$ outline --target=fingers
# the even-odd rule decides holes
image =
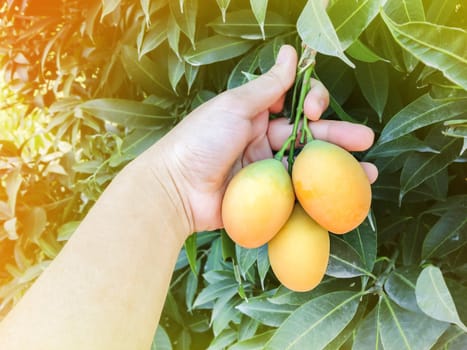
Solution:
[[[304,112],[308,119],[315,121],[319,119],[322,114],[327,108],[329,104],[329,92],[321,82],[315,79],[311,79],[311,88],[305,99],[304,104]]]
[[[228,91],[219,96],[225,108],[246,119],[252,119],[262,111],[268,110],[272,107],[277,110],[278,107],[282,107],[282,100],[284,95],[294,82],[297,63],[297,54],[294,48],[288,45],[281,46],[281,48],[277,57],[276,64],[266,73],[244,85]]]
[[[378,172],[377,168],[374,164],[366,162],[362,162],[360,163],[368,178],[371,184],[375,182],[378,176]]]
[[[363,151],[369,148],[373,144],[374,138],[374,132],[368,127],[364,125],[351,123],[342,121],[326,120],[319,120],[314,122],[309,123],[310,128],[314,138],[326,141],[333,143],[350,151]],[[279,150],[284,142],[291,134],[293,126],[284,117],[270,121],[268,131],[268,137],[272,150]]]

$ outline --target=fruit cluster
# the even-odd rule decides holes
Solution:
[[[365,219],[369,211],[371,202],[371,187],[365,173],[357,160],[345,150],[333,144],[324,141],[314,140],[305,145],[293,163],[292,179],[280,160],[272,159],[262,160],[249,165],[236,174],[227,187],[222,204],[222,217],[225,229],[234,242],[245,248],[255,248],[268,243],[268,253],[272,269],[280,282],[288,288],[295,291],[305,291],[313,289],[322,280],[327,267],[330,251],[329,233],[342,234],[353,230]]]

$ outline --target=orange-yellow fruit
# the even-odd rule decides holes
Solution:
[[[225,230],[235,243],[247,248],[256,248],[268,242],[279,230],[287,220],[293,208],[295,199],[292,183],[289,175],[281,162],[274,159],[266,159],[248,165],[235,175],[227,187],[222,204],[222,218]]]
[[[294,164],[292,172],[293,183],[296,195],[303,208],[315,221],[329,231],[338,234],[342,234],[350,231],[357,227],[366,217],[369,211],[371,203],[371,187],[368,179],[363,169],[357,160],[347,151],[333,144],[324,141],[314,140],[306,145],[297,157]]]
[[[328,263],[330,252],[330,246],[329,233],[308,216],[297,202],[289,219],[279,232],[268,244],[268,253],[271,266],[274,273],[280,282],[288,288],[294,291],[307,291],[312,289],[317,286],[324,276]]]

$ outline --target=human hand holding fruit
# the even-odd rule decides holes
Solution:
[[[269,113],[279,113],[283,107],[285,95],[294,82],[297,65],[297,54],[291,46],[283,46],[279,52],[276,64],[269,72],[246,84],[235,89],[224,92],[201,106],[190,114],[148,152],[149,159],[147,164],[156,164],[150,160],[153,153],[159,165],[164,163],[164,169],[169,172],[171,181],[180,197],[174,200],[183,203],[192,231],[210,230],[222,227],[221,205],[228,182],[242,167],[259,160],[272,158],[273,152],[279,150],[293,128],[285,117],[269,121]],[[321,114],[327,107],[329,99],[328,92],[320,82],[311,79],[311,88],[304,100],[304,113],[312,122],[310,127],[315,137],[338,145],[350,151],[361,151],[370,147],[374,136],[372,130],[365,126],[346,122],[326,120],[318,120]],[[372,183],[377,177],[377,169],[371,164],[361,164]],[[155,170],[156,177],[160,169]],[[167,182],[166,177],[161,182]]]

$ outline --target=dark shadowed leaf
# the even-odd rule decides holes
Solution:
[[[394,157],[402,153],[411,151],[439,153],[439,152],[428,145],[411,134],[408,134],[386,143],[381,144],[379,143],[370,149],[370,151],[366,154],[366,158],[371,159],[389,157]]]
[[[421,270],[418,266],[408,266],[399,268],[391,272],[384,284],[384,288],[390,299],[401,307],[414,312],[421,312],[418,306],[415,293],[416,282]]]
[[[467,31],[457,28],[447,27],[426,22],[414,22],[403,24],[397,24],[382,11],[382,16],[396,41],[405,49],[428,66],[438,69],[450,80],[467,89],[467,50],[465,50],[465,42],[467,42]]]
[[[409,191],[424,182],[429,178],[440,172],[455,160],[460,154],[462,147],[462,141],[457,139],[446,139],[444,144],[437,150],[441,153],[412,153],[407,159],[402,170],[400,178],[400,200]]]
[[[354,316],[358,306],[360,294],[344,291],[338,291],[321,296],[311,300],[300,307],[282,324],[264,348],[268,350],[293,350],[314,349],[318,350],[323,348],[337,336],[340,332],[351,320]]]
[[[243,56],[241,60],[237,64],[230,74],[227,85],[227,89],[231,89],[241,85],[245,84],[248,80],[244,73],[244,72],[253,73],[258,69],[259,65],[259,56],[257,50],[252,50],[251,52]]]
[[[377,254],[377,232],[371,228],[368,218],[354,230],[342,236],[344,240],[350,244],[358,253],[361,258],[363,265],[367,271],[371,272],[373,269]]]
[[[376,350],[383,349],[379,330],[378,317],[379,307],[375,306],[371,311],[359,325],[356,333],[352,348],[354,350]]]
[[[196,66],[203,65],[226,60],[243,54],[253,46],[254,42],[249,41],[239,38],[232,38],[219,35],[216,35],[197,42],[196,49],[190,49],[185,53],[184,58],[189,64]]]
[[[356,64],[355,76],[358,83],[365,98],[373,109],[375,110],[379,117],[379,121],[381,122],[384,109],[386,105],[389,89],[389,82],[386,63],[380,62],[370,64],[363,62]]]
[[[450,253],[460,248],[467,243],[467,217],[465,214],[465,208],[460,207],[446,212],[429,231],[423,243],[422,252],[422,259],[428,259],[432,257],[441,257]]]
[[[339,278],[350,278],[369,274],[365,267],[359,254],[350,244],[342,239],[338,238],[331,234],[331,252],[328,265],[326,272],[327,275]]]
[[[423,127],[446,120],[463,113],[467,110],[467,99],[463,100],[449,101],[443,101],[433,100],[427,93],[415,100],[400,111],[388,122],[384,128],[378,141],[379,144],[385,143],[412,132]]]
[[[284,39],[280,37],[276,37],[268,42],[260,49],[259,54],[259,66],[262,73],[266,72],[275,64],[276,58],[281,46],[284,44]]]
[[[186,253],[189,264],[193,274],[197,275],[198,273],[196,261],[197,255],[197,234],[193,234],[187,238],[184,244],[184,248]]]

